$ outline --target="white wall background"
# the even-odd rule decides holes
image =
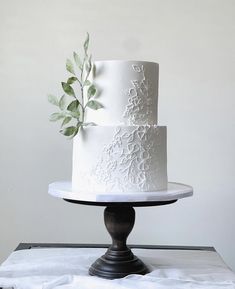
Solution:
[[[168,166],[169,180],[191,184],[195,191],[194,197],[180,201],[171,206],[136,209],[137,215],[135,226],[128,243],[158,244],[201,245],[214,246],[230,266],[235,270],[235,184],[234,180],[235,168],[235,19],[235,0],[229,0],[125,0],[120,1],[108,0],[53,0],[49,1],[29,0],[0,0],[0,116],[0,262],[4,259],[19,242],[77,242],[106,243],[110,241],[103,224],[103,208],[73,205],[51,197],[47,194],[47,186],[51,181],[69,179],[71,175],[72,144],[57,132],[58,127],[47,120],[53,109],[47,102],[46,94],[51,93],[61,95],[60,81],[66,80],[65,60],[75,50],[80,50],[87,30],[92,38],[91,50],[95,59],[134,59],[155,61],[160,64],[160,84],[159,117],[160,123],[168,126]]]

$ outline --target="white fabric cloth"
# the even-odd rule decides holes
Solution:
[[[133,289],[231,289],[235,289],[235,274],[228,268],[220,257],[216,252],[191,250],[169,250],[147,249],[133,249],[134,254],[141,258],[152,272],[143,276],[139,275],[130,275],[124,278],[112,280],[108,280],[88,275],[89,266],[106,251],[106,249],[88,248],[41,248],[13,252],[5,262],[0,267],[0,287],[6,288],[25,289]]]

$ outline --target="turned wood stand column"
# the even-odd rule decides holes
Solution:
[[[133,207],[128,207],[107,207],[104,211],[104,219],[105,225],[112,239],[112,244],[104,255],[95,261],[91,266],[89,270],[90,275],[94,275],[99,276],[105,278],[120,278],[125,276],[129,274],[146,274],[148,270],[145,264],[133,254],[131,250],[127,247],[126,242],[128,236],[133,228],[135,220],[135,211]]]

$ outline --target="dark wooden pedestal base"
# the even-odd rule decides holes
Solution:
[[[146,274],[148,270],[145,264],[133,254],[131,250],[127,247],[126,242],[128,236],[132,229],[134,225],[135,219],[135,211],[133,207],[124,206],[126,207],[107,207],[104,211],[104,219],[106,227],[108,231],[112,238],[112,244],[105,254],[93,263],[89,270],[89,274],[109,279],[120,278],[124,277],[130,274]]]
[[[135,221],[135,211],[133,207],[160,206],[174,203],[178,200],[160,201],[132,202],[100,202],[84,201],[65,199],[65,201],[72,203],[79,204],[97,206],[105,206],[104,215],[104,219],[105,225],[112,239],[112,244],[104,255],[97,259],[91,266],[88,274],[109,279],[121,278],[131,274],[145,274],[149,272],[145,264],[133,254],[126,244],[127,238],[133,228]]]

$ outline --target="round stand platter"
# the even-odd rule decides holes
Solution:
[[[94,205],[94,202],[99,204],[95,205],[102,206],[100,205],[106,206],[107,203],[128,202],[135,203],[142,202],[146,202],[146,205],[149,206],[149,202],[160,201],[169,201],[183,198],[187,197],[192,196],[193,192],[193,188],[190,186],[181,183],[169,182],[167,188],[163,190],[154,192],[149,192],[113,193],[97,193],[81,192],[73,191],[71,182],[61,181],[59,182],[54,182],[49,185],[49,194],[55,197],[80,201],[84,201],[86,205],[88,201],[91,202],[90,205]]]
[[[104,215],[104,221],[106,228],[112,239],[112,244],[104,255],[97,259],[91,266],[88,274],[109,279],[121,278],[131,274],[145,274],[149,272],[147,266],[136,256],[132,252],[126,244],[127,238],[134,226],[135,220],[135,212],[134,207],[157,206],[166,205],[174,203],[179,199],[192,196],[193,190],[191,186],[177,183],[168,183],[168,188],[164,191],[136,193],[109,194],[107,193],[97,194],[81,193],[72,191],[71,182],[57,182],[49,185],[49,194],[55,197],[61,198],[68,202],[77,204],[97,206],[105,206]]]

